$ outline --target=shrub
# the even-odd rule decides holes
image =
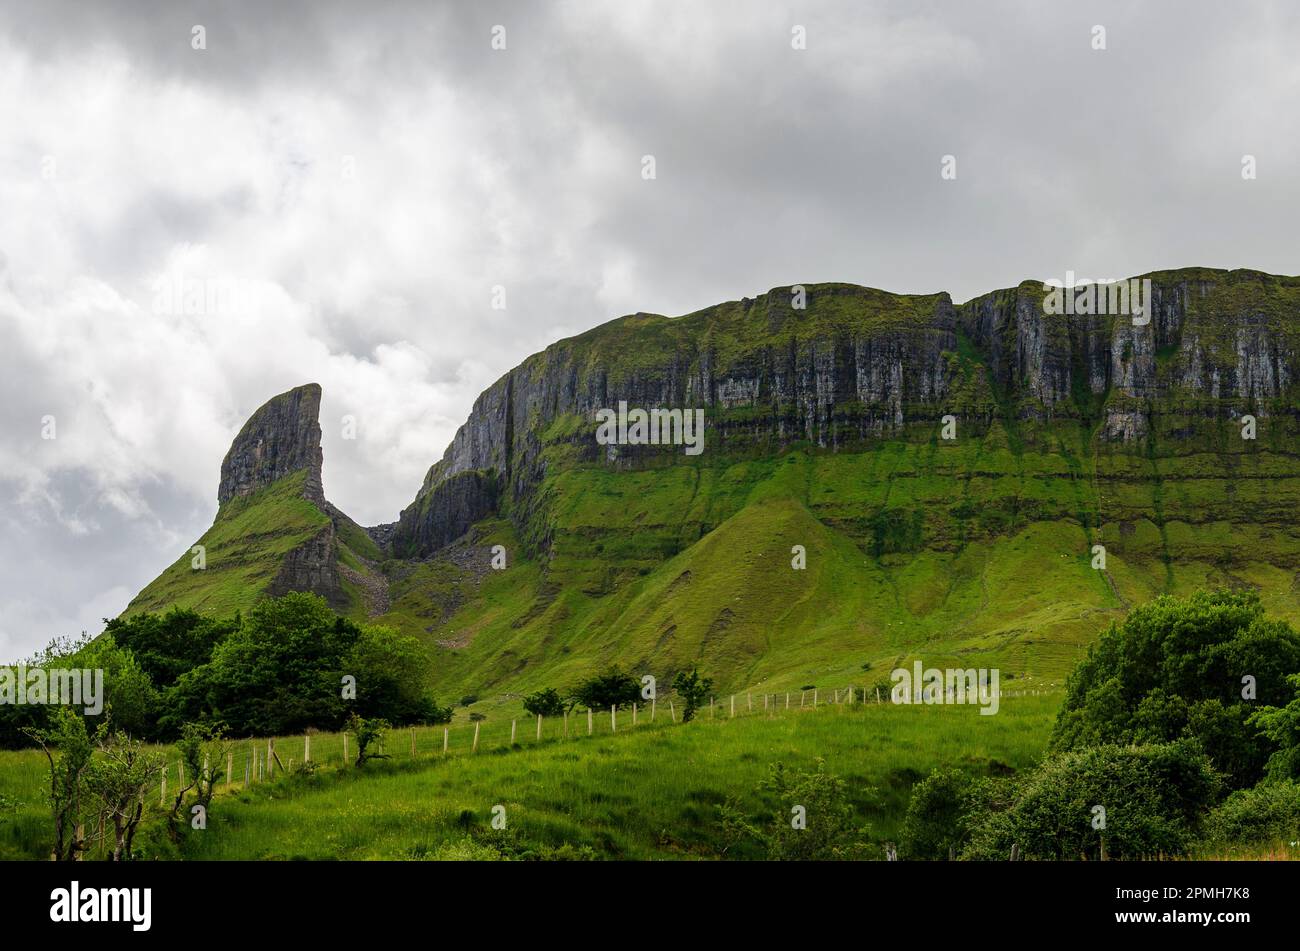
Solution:
[[[866,826],[854,822],[854,809],[848,800],[844,780],[825,771],[825,762],[819,758],[810,770],[788,770],[781,762],[771,765],[767,776],[758,786],[759,793],[772,807],[765,818],[750,819],[734,801],[719,807],[724,835],[731,844],[756,843],[768,860],[840,860],[862,856],[868,847]]]
[[[1300,787],[1293,782],[1263,783],[1249,790],[1240,790],[1233,793],[1212,811],[1206,822],[1204,840],[1208,844],[1217,846],[1267,844],[1283,841],[1292,842],[1300,838]]]
[[[971,835],[963,858],[1006,859],[1014,843],[1024,858],[1067,859],[1099,857],[1102,835],[1110,858],[1131,858],[1187,853],[1200,829],[1201,818],[1220,794],[1220,780],[1199,744],[1189,739],[1167,744],[1122,747],[1110,745],[1051,755],[1023,781],[992,781],[977,788],[967,820]],[[1104,807],[1105,828],[1094,828],[1096,806]]]
[[[975,780],[964,772],[948,767],[939,767],[914,786],[901,831],[904,858],[942,860],[958,853],[963,849],[969,836],[968,819],[971,811]]]

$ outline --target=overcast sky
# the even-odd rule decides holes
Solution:
[[[674,2],[491,3],[5,3],[0,18],[0,660],[26,654],[56,635],[96,630],[212,523],[221,459],[243,420],[268,397],[308,380],[322,383],[326,496],[365,525],[395,519],[487,384],[545,345],[631,311],[677,314],[795,282],[848,281],[903,292],[950,291],[957,300],[1031,277],[1120,277],[1160,267],[1207,265],[1295,273],[1300,172],[1300,5],[1290,3]],[[214,290],[212,309],[167,300],[166,287]],[[342,416],[356,416],[357,440],[341,439]],[[1242,180],[1244,154],[1255,155],[1258,178]],[[956,156],[956,180],[941,178],[943,156]],[[655,156],[655,179],[642,178],[644,155]],[[505,50],[492,49],[494,26],[504,26]],[[505,310],[491,308],[496,285],[505,288]],[[807,49],[792,49],[795,26],[803,26]],[[1094,26],[1104,26],[1106,50],[1094,50]]]

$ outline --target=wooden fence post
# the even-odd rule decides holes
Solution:
[[[672,701],[670,701],[670,715],[672,722],[676,723],[675,715],[675,711],[674,706]]]
[[[818,690],[814,687],[814,708],[816,708],[818,704]]]
[[[611,733],[616,732],[616,705],[612,703],[610,708],[611,722]]]
[[[875,691],[876,701],[878,705],[881,701],[880,692],[879,687],[875,687]]]
[[[539,713],[537,717],[537,725],[536,738],[539,742],[541,740],[542,730],[542,714]]]
[[[592,710],[589,706],[587,710],[588,730],[588,734],[590,737],[593,733],[593,715]]]
[[[638,704],[634,701],[632,708],[632,715],[633,713],[632,723],[633,727],[636,727],[638,723]]]
[[[563,710],[563,731],[564,739],[568,740],[567,712],[567,708]]]
[[[479,738],[479,730],[481,721],[475,721],[475,730],[473,739],[472,752],[476,752]]]
[[[166,805],[167,781],[167,769],[165,765],[160,768],[161,780],[160,801],[160,805]]]
[[[657,697],[652,697],[651,717],[650,718],[652,723],[654,722],[656,709]]]
[[[228,790],[233,782],[233,751],[228,749],[227,775],[226,778],[226,786]]]
[[[516,729],[517,721],[514,719],[512,719],[511,724],[511,737],[510,742],[512,746],[515,744],[516,736]]]
[[[787,690],[785,697],[785,707],[787,710],[790,709],[790,694]]]
[[[344,765],[348,765],[348,735],[346,731],[342,735],[342,752]]]
[[[311,758],[311,734],[305,734],[304,741],[304,762],[310,762]]]
[[[753,709],[752,698],[752,693],[747,692],[747,699],[748,711],[752,713]]]
[[[733,693],[731,696],[730,712],[730,716],[734,718],[735,714],[735,696]]]
[[[443,753],[445,756],[448,752],[449,738],[449,728],[444,725],[444,732]]]

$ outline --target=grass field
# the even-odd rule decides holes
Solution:
[[[314,734],[311,758],[321,765],[313,775],[293,774],[243,788],[243,764],[253,749],[264,755],[265,740],[235,745],[236,785],[213,803],[207,830],[192,834],[186,844],[187,859],[388,859],[485,857],[478,835],[487,830],[494,805],[505,806],[509,841],[523,850],[591,850],[593,857],[633,859],[719,857],[727,847],[716,807],[730,799],[755,816],[765,809],[756,787],[771,763],[803,768],[819,757],[849,786],[849,796],[876,842],[895,840],[912,785],[936,764],[960,765],[983,774],[1025,769],[1041,754],[1062,694],[1004,696],[999,714],[980,717],[977,706],[900,706],[859,702],[800,707],[797,692],[787,712],[783,693],[764,714],[761,697],[737,697],[737,717],[722,703],[690,724],[673,723],[666,706],[658,707],[653,725],[642,711],[634,728],[629,713],[621,713],[613,736],[608,712],[593,716],[590,737],[585,712],[569,717],[566,741],[561,720],[544,720],[542,741],[536,739],[536,721],[520,719],[512,747],[508,720],[481,724],[478,751],[472,752],[473,724],[451,726],[448,755],[442,753],[443,727],[416,729],[416,757],[410,756],[410,731],[394,730],[385,742],[391,759],[344,767],[341,734]],[[49,821],[43,810],[44,759],[37,751],[0,753],[0,794],[24,805],[0,819],[0,858],[44,858]],[[302,763],[303,737],[277,739],[276,752],[286,765]],[[739,844],[727,857],[757,858],[752,846]]]

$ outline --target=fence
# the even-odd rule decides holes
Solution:
[[[460,724],[395,728],[389,731],[378,751],[386,758],[413,761],[423,758],[466,755],[552,741],[566,741],[669,726],[682,722],[681,712],[674,698],[666,701],[667,715],[656,699],[628,707],[597,711],[590,709],[576,710],[551,718],[524,716],[490,722],[485,719]],[[292,772],[303,764],[351,766],[357,750],[345,732],[235,741],[228,752],[217,791],[242,789]],[[889,705],[890,698],[878,687],[853,686],[844,688],[758,693],[747,691],[713,698],[695,712],[698,720],[716,720],[752,716],[772,716],[828,708],[844,709],[854,706]],[[182,789],[185,784],[184,763],[163,766],[160,778],[160,802],[166,803],[169,776],[174,776]],[[997,699],[1046,694],[1047,690],[998,691]]]

